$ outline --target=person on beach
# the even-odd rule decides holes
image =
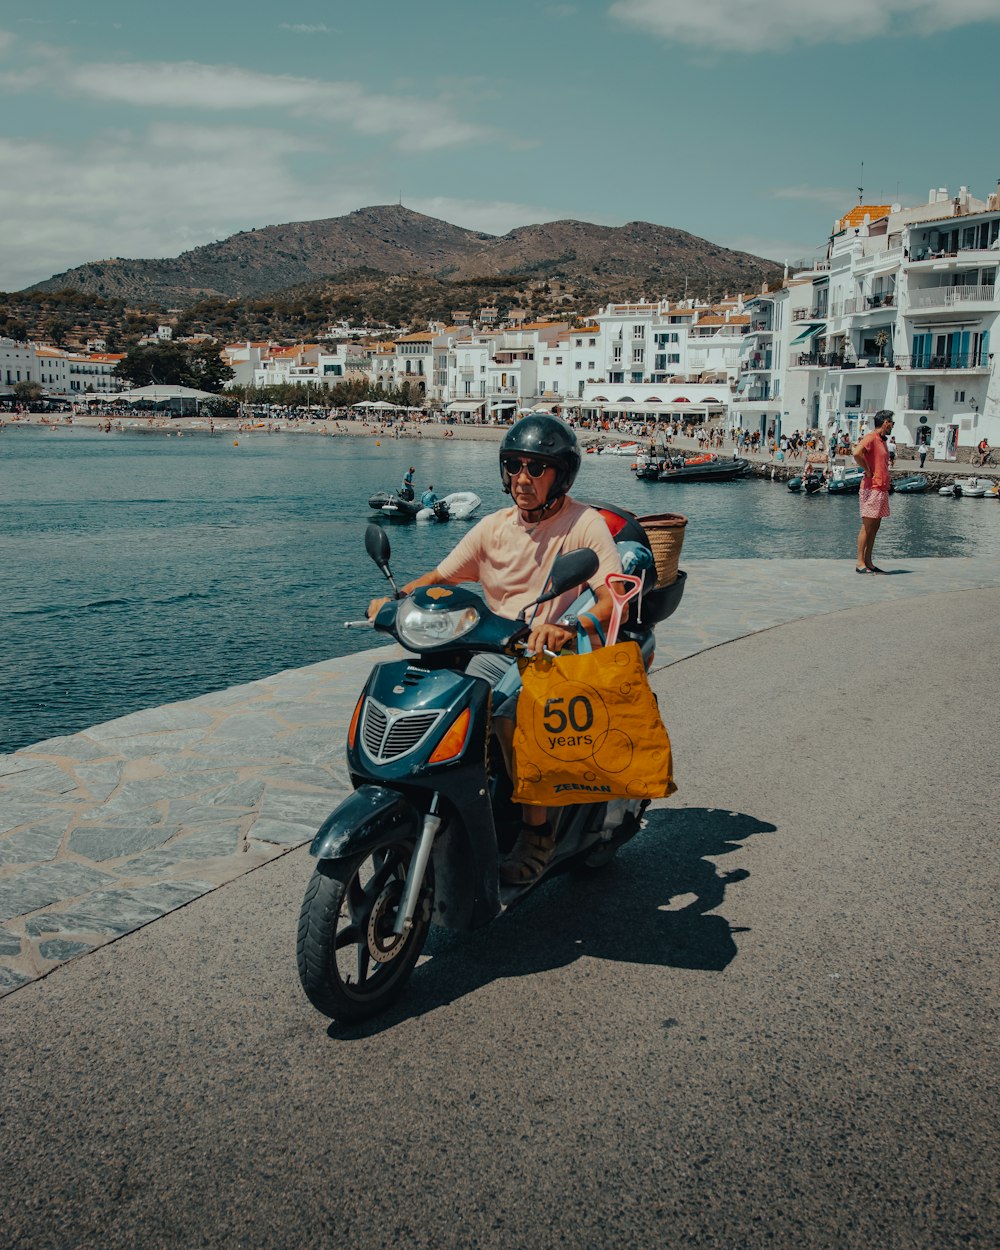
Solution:
[[[864,470],[864,477],[859,489],[861,528],[858,534],[856,572],[863,574],[880,574],[884,571],[873,564],[873,546],[883,518],[889,517],[889,455],[886,444],[893,431],[893,413],[889,410],[881,410],[874,415],[873,429],[859,440],[852,449],[853,458]]]
[[[426,586],[479,582],[490,610],[509,618],[534,604],[543,591],[557,555],[588,546],[596,552],[600,565],[590,583],[596,602],[588,612],[605,631],[612,615],[613,601],[605,583],[608,575],[621,572],[620,558],[607,524],[598,512],[568,495],[583,461],[575,433],[561,419],[541,414],[526,417],[509,429],[500,446],[499,459],[502,487],[515,503],[479,521],[436,568],[401,587],[404,594]],[[543,873],[555,850],[555,838],[545,807],[523,805],[520,831],[511,853],[501,864],[501,879],[508,884],[528,883]],[[474,657],[467,670],[487,679],[493,687],[493,724],[509,767],[520,682],[516,661],[510,657],[483,655]],[[576,646],[577,622],[560,623],[578,595],[575,589],[533,610],[526,644],[528,652],[558,651]],[[370,604],[367,615],[372,619],[387,600],[381,597]]]

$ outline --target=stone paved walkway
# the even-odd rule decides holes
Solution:
[[[348,789],[343,746],[347,722],[374,656],[371,651],[294,670],[193,700],[140,712],[0,757],[0,995],[11,992],[70,960],[140,927],[305,842]],[[740,637],[801,618],[901,598],[1000,586],[1000,559],[898,560],[887,577],[857,577],[851,560],[704,561],[687,563],[688,583],[680,609],[658,632],[653,687],[667,688],[662,669],[689,656]]]

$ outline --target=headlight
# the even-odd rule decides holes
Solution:
[[[395,622],[397,635],[404,644],[416,650],[420,650],[448,643],[462,637],[473,629],[480,619],[479,612],[473,607],[450,610],[429,610],[419,606],[410,600],[398,609]]]

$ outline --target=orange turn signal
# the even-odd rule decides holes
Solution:
[[[353,713],[349,726],[347,738],[349,748],[353,750],[355,743],[357,728],[359,722],[361,710],[364,702],[364,694],[359,698]]]
[[[434,764],[447,762],[460,756],[464,750],[471,726],[471,708],[466,708],[455,720],[445,734],[441,741],[431,754],[428,762]]]

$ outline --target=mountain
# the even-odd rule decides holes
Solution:
[[[397,205],[366,207],[341,217],[273,226],[241,232],[170,259],[111,259],[84,264],[26,289],[33,291],[75,290],[126,301],[131,305],[186,305],[208,298],[245,300],[357,271],[461,281],[522,277],[526,280],[555,278],[589,293],[610,297],[678,295],[688,286],[691,292],[756,289],[779,270],[776,263],[742,252],[732,251],[682,231],[641,221],[614,228],[569,220],[517,228],[500,237],[464,229]]]

